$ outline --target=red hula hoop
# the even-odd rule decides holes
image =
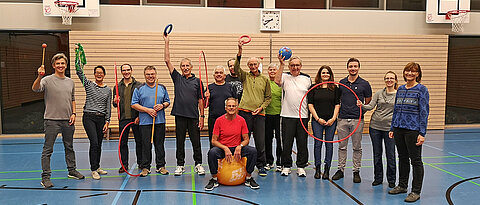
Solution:
[[[119,138],[118,149],[118,154],[120,163],[125,172],[126,173],[131,176],[136,177],[140,176],[140,174],[135,175],[128,172],[128,169],[125,168],[122,161],[121,156],[120,149],[121,141],[124,131],[128,128],[129,128],[130,125],[134,124],[134,122],[131,122],[127,124],[122,131]]]
[[[202,55],[205,67],[206,86],[207,91],[208,89],[208,77],[207,64],[205,54],[203,51],[201,51],[199,57],[199,77],[200,81],[201,95],[202,98],[204,103],[204,108],[207,108],[209,105],[209,98],[204,99],[203,89],[203,85],[201,75],[202,77],[201,67]]]
[[[239,37],[239,41],[240,40],[243,38],[248,38],[247,41],[243,41],[242,40],[243,44],[247,44],[251,41],[251,37],[247,35],[243,35]]]
[[[345,140],[355,133],[361,123],[362,109],[363,108],[359,107],[360,111],[359,120],[354,130],[349,135],[342,139],[332,141],[328,141],[320,139],[316,137],[311,133],[309,132],[303,123],[302,119],[301,112],[302,107],[300,106],[299,111],[300,122],[305,131],[309,134],[308,135],[317,140],[320,141],[328,143],[337,143]],[[353,93],[357,100],[359,100],[358,96],[356,94],[352,89],[345,85],[344,84],[331,81],[326,81],[328,82],[323,82],[314,86],[307,91],[303,97],[300,103],[300,105],[302,105],[303,102],[308,93],[312,90],[321,85],[331,83],[343,86],[349,90]]]
[[[117,70],[117,66],[115,61],[114,67],[115,69],[114,68],[115,74],[115,80],[116,90],[115,88],[116,95],[115,100],[117,104],[117,110],[118,120],[120,120],[120,103],[119,105],[120,101],[119,92],[118,83]]]

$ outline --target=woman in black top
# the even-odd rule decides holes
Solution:
[[[312,114],[312,127],[315,138],[323,139],[327,141],[331,141],[333,140],[336,127],[336,121],[340,107],[340,95],[338,87],[334,83],[329,83],[317,87],[308,93],[308,106],[309,110]],[[314,178],[319,179],[322,175],[322,179],[328,179],[333,153],[333,143],[326,143],[326,154],[324,162],[324,171],[323,176],[321,173],[321,155],[322,141],[316,140],[314,144],[314,153],[316,170]],[[320,83],[328,81],[334,81],[334,74],[329,66],[324,65],[319,70],[315,79],[315,83],[312,87]],[[325,129],[325,139],[323,135]]]

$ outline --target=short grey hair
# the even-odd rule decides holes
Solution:
[[[52,57],[51,62],[52,66],[57,60],[64,58],[62,59],[65,59],[67,65],[68,63],[68,59],[64,53],[58,53],[56,54]]]
[[[292,56],[289,60],[289,65],[293,60],[298,59],[299,60],[301,65],[303,65],[303,63],[300,57],[296,56]]]
[[[227,102],[230,100],[234,100],[237,106],[238,106],[238,99],[233,97],[230,97],[226,99],[225,102],[225,108],[227,106]]]
[[[221,65],[217,65],[213,71],[213,74],[217,68],[218,70],[219,68],[223,70],[224,73],[226,73],[226,68],[225,67]]]

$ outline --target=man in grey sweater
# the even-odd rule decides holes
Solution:
[[[54,187],[50,179],[51,174],[50,163],[50,158],[53,152],[54,143],[59,132],[61,132],[65,150],[65,158],[68,170],[68,177],[78,179],[86,178],[76,170],[75,153],[73,147],[73,139],[75,118],[76,116],[75,109],[74,84],[72,79],[65,76],[65,72],[68,62],[67,58],[63,53],[59,53],[52,57],[51,63],[56,73],[42,78],[45,72],[44,66],[39,67],[37,71],[38,75],[32,86],[33,92],[44,92],[45,108],[44,120],[45,138],[41,159],[42,169],[42,178],[41,185],[46,188]]]

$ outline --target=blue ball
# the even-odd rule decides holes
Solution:
[[[279,51],[279,54],[283,56],[284,57],[286,58],[283,60],[288,60],[292,55],[292,50],[290,48],[286,47],[282,47]]]

